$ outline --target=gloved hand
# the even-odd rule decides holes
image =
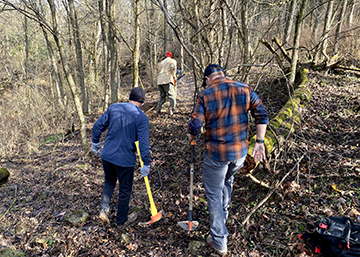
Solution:
[[[101,149],[101,144],[100,142],[96,143],[92,142],[91,147],[92,150],[95,154],[99,154],[99,150]]]
[[[144,177],[148,176],[150,169],[150,165],[144,165],[143,168],[140,168],[141,173],[142,177]]]

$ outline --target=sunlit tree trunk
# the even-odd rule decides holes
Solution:
[[[24,18],[24,23],[25,41],[25,63],[24,67],[25,71],[26,91],[27,95],[26,97],[27,101],[27,108],[30,108],[30,104],[31,94],[29,83],[29,61],[29,48],[28,33],[28,29],[27,22],[28,24],[28,19],[25,15]]]
[[[135,0],[134,2],[135,22],[135,28],[134,26],[135,34],[134,47],[132,52],[133,58],[133,87],[138,87],[139,79],[139,70],[140,50],[140,32],[139,13],[139,0]]]
[[[243,0],[241,6],[241,12],[240,10],[241,18],[242,37],[243,51],[242,63],[247,65],[250,61],[250,58],[252,50],[250,41],[250,37],[248,25],[248,7],[249,5],[247,0]],[[247,66],[243,66],[242,69],[242,81],[248,83],[248,73],[251,67]]]
[[[349,14],[347,22],[348,23],[348,27],[351,28],[353,21],[353,19],[355,7],[356,0],[352,0],[351,2],[350,0],[349,7]]]
[[[323,34],[322,38],[321,51],[322,55],[324,56],[327,61],[329,58],[326,52],[328,43],[328,37],[330,30],[332,17],[333,15],[333,10],[334,0],[330,0],[328,3],[327,8],[325,19]]]
[[[315,10],[313,14],[314,16],[314,23],[313,27],[312,32],[313,37],[312,37],[314,44],[317,44],[318,40],[317,41],[318,35],[318,30],[321,17],[320,18],[323,6],[322,8],[322,4],[321,6],[323,0],[319,0],[319,2],[320,6]]]
[[[294,45],[291,63],[290,73],[289,80],[290,85],[294,85],[296,73],[297,71],[298,53],[298,49],[300,44],[300,39],[302,26],[303,18],[303,14],[307,0],[301,0],[300,6],[299,9],[296,20],[295,28],[294,41]]]
[[[223,67],[224,65],[224,53],[225,49],[224,44],[226,43],[228,34],[228,19],[225,5],[222,1],[220,7],[221,14],[222,30],[222,34],[221,43],[219,47],[218,64]]]
[[[195,16],[195,29],[197,45],[198,49],[203,49],[201,37],[200,27],[199,12],[198,0],[193,0],[193,8]],[[199,59],[202,66],[205,66],[204,61],[204,55],[203,51],[200,51],[199,54]]]
[[[163,32],[163,45],[164,53],[163,51],[164,55],[168,50],[168,36],[167,21],[166,16],[164,13],[163,27],[164,25]],[[163,5],[164,3],[164,7],[167,11],[167,0],[164,0]]]
[[[102,82],[104,85],[104,99],[103,110],[106,110],[109,105],[110,99],[110,91],[109,70],[109,44],[106,32],[106,22],[105,24],[106,16],[106,11],[104,7],[104,1],[107,1],[105,0],[100,0],[98,1],[99,9],[100,21],[101,27],[101,31],[103,43],[103,73]]]
[[[98,65],[102,50],[98,50],[101,40],[101,27],[100,20],[99,22],[98,20],[94,22],[93,39],[91,42],[91,47],[90,49],[86,49],[89,53],[89,58],[90,62],[89,69],[89,84],[93,86],[96,90],[98,88],[99,82],[99,69]],[[90,93],[90,89],[88,94],[90,99],[91,99]]]
[[[148,4],[148,0],[145,0],[146,15],[147,21],[147,27],[148,31],[147,35],[148,45],[149,55],[150,63],[149,61],[150,69],[150,85],[153,87],[155,85],[154,78],[155,74],[156,74],[154,62],[154,37],[153,35],[155,32],[152,27],[154,19],[154,13],[153,4],[154,3],[150,2],[151,8],[149,8]]]
[[[48,51],[49,56],[51,63],[51,68],[52,68],[56,83],[56,91],[57,99],[60,105],[65,105],[65,95],[62,82],[62,78],[61,77],[58,69],[56,60],[55,58],[53,49],[49,39],[46,31],[43,26],[41,26],[44,37]]]
[[[296,14],[297,0],[291,0],[290,3],[288,13],[286,20],[286,24],[284,33],[283,44],[284,44],[289,41],[292,30],[293,25],[294,17],[296,17]]]
[[[349,13],[347,22],[348,24],[349,29],[351,29],[351,36],[353,40],[351,40],[351,47],[352,49],[356,49],[356,44],[354,38],[354,31],[350,28],[352,28],[353,20],[354,13],[356,0],[351,0],[349,4]]]
[[[81,46],[79,28],[77,18],[77,16],[73,0],[68,0],[69,6],[69,14],[72,27],[75,45],[75,49],[77,62],[77,70],[78,78],[80,83],[82,99],[82,105],[84,114],[88,114],[89,112],[88,99],[86,87],[85,82],[85,78],[83,66],[82,48]]]
[[[342,0],[342,5],[341,12],[340,12],[337,26],[336,30],[335,39],[334,54],[337,54],[339,49],[340,34],[341,32],[342,26],[344,19],[347,6],[347,0]]]
[[[108,49],[109,53],[110,73],[110,92],[111,104],[115,103],[118,101],[117,94],[118,85],[116,80],[117,68],[118,68],[116,43],[115,38],[115,1],[113,0],[109,0],[108,3],[108,9],[107,7],[108,16],[107,14],[109,26],[108,24],[108,41],[109,45]]]
[[[88,153],[90,149],[89,145],[87,141],[86,128],[86,123],[80,99],[78,96],[77,89],[75,82],[71,74],[69,65],[66,59],[64,50],[63,45],[60,39],[60,35],[58,26],[57,17],[56,7],[54,1],[55,0],[47,0],[49,4],[51,13],[53,32],[53,36],[59,52],[59,54],[66,79],[70,88],[73,99],[77,112],[78,117],[80,124],[80,128],[81,140],[83,149],[86,154]]]
[[[57,61],[54,52],[53,48],[48,36],[47,31],[44,26],[43,24],[40,24],[43,34],[47,48],[49,56],[51,62],[51,66],[52,72],[55,78],[56,83],[55,84],[55,88],[57,100],[61,106],[65,105],[66,103],[66,97],[64,91],[63,85],[62,78],[58,69]],[[44,12],[43,8],[42,3],[40,0],[39,5],[40,11],[43,16]]]

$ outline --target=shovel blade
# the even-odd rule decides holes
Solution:
[[[165,212],[162,210],[156,214],[155,215],[151,217],[151,220],[147,222],[143,222],[142,225],[149,225],[158,221],[164,216],[165,216]]]
[[[198,221],[191,221],[193,222],[187,221],[179,221],[177,224],[183,229],[188,231],[192,231],[196,230],[199,225]]]

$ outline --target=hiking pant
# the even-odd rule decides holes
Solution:
[[[127,221],[129,208],[130,198],[132,191],[133,180],[134,174],[134,167],[121,167],[113,164],[104,160],[102,160],[103,167],[105,175],[105,181],[103,187],[102,200],[100,206],[100,210],[102,209],[109,212],[109,207],[114,189],[116,185],[117,179],[119,182],[119,187],[118,204],[116,220],[117,225],[122,225]]]
[[[231,201],[231,196],[234,178],[234,174],[242,167],[246,156],[242,158],[231,161],[222,162],[216,161],[211,158],[206,154],[204,154],[203,171],[202,179],[205,187],[205,191],[208,204],[208,209],[210,216],[210,234],[212,237],[213,242],[216,248],[223,250],[227,250],[227,240],[228,232],[225,224],[228,217],[228,207]]]
[[[174,85],[169,83],[169,84],[158,85],[158,86],[160,93],[160,98],[157,105],[156,112],[159,113],[160,113],[162,105],[166,102],[167,98],[169,99],[170,105],[170,109],[174,111],[176,106],[176,90],[174,86]]]

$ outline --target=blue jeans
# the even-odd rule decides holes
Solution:
[[[210,216],[210,234],[212,237],[213,242],[216,248],[223,250],[227,250],[227,240],[228,232],[225,224],[228,217],[228,207],[231,201],[231,196],[234,178],[234,174],[243,166],[246,156],[242,158],[231,161],[222,162],[216,161],[211,158],[206,154],[204,155],[203,172],[202,179],[204,184],[208,205],[208,209]]]
[[[119,185],[118,208],[117,212],[116,221],[117,225],[122,225],[127,221],[129,208],[130,198],[132,192],[132,188],[134,175],[134,167],[121,167],[113,164],[104,160],[102,160],[103,167],[105,175],[105,180],[103,188],[102,199],[100,206],[100,210],[109,211],[109,207],[114,189],[116,185],[117,180],[119,181]]]

